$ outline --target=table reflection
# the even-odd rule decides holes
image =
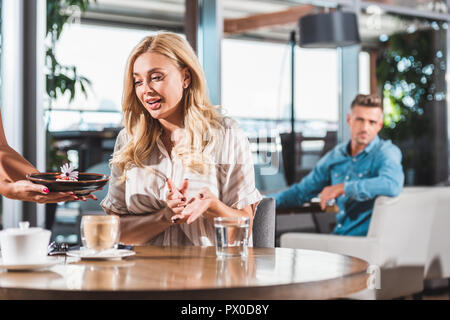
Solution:
[[[82,288],[86,290],[116,290],[120,288],[125,287],[129,284],[130,280],[131,267],[135,265],[132,262],[127,264],[105,265],[101,265],[89,264],[85,266],[82,279]]]
[[[227,287],[230,286],[243,285],[241,284],[247,285],[253,281],[256,277],[255,258],[253,257],[222,257],[216,259],[216,284],[219,286],[223,286]]]
[[[143,246],[134,248],[136,255],[117,261],[90,261],[84,260],[72,261],[68,259],[65,263],[53,266],[48,271],[20,272],[0,272],[0,297],[5,298],[69,298],[82,298],[171,299],[182,299],[195,297],[202,299],[274,299],[330,298],[342,296],[349,292],[360,290],[366,285],[368,262],[346,256],[316,251],[281,248],[249,248],[249,257],[216,257],[215,247],[163,247]],[[333,291],[323,290],[334,285]],[[26,289],[40,289],[35,291]]]
[[[49,287],[55,283],[55,282],[63,280],[63,277],[57,273],[51,271],[47,271],[34,271],[30,272],[14,271],[8,271],[0,272],[0,287],[8,287],[12,286],[21,287],[27,287],[34,288]]]

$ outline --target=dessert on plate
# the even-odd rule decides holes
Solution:
[[[57,175],[56,178],[57,178],[56,181],[78,181],[78,174],[79,172],[75,170],[75,168],[71,163],[70,165],[66,163],[61,167],[61,174]]]

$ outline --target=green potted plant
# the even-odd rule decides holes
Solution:
[[[401,149],[403,157],[402,162],[405,175],[405,184],[414,185],[420,184],[425,185],[432,184],[432,161],[433,153],[431,149],[432,133],[430,112],[431,102],[438,94],[435,83],[436,79],[436,73],[445,67],[445,56],[441,55],[433,48],[430,30],[425,30],[412,33],[399,33],[390,36],[388,41],[380,44],[376,72],[383,96],[384,116],[384,126],[380,133],[381,138],[389,139]]]

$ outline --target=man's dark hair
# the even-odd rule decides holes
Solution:
[[[352,102],[351,105],[351,109],[352,109],[356,106],[360,106],[369,107],[380,108],[383,112],[383,107],[381,97],[375,94],[364,95],[366,94],[358,94]]]

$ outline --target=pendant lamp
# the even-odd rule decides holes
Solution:
[[[307,15],[299,19],[299,25],[300,35],[299,46],[305,48],[334,48],[354,45],[360,43],[357,21],[355,13],[351,12],[335,11],[336,12],[331,12]]]

